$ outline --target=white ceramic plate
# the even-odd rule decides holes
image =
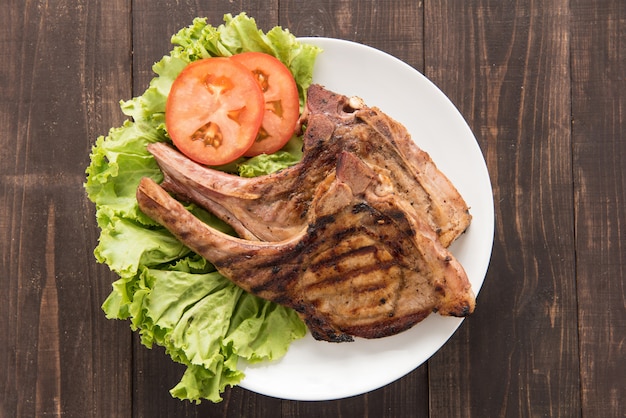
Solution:
[[[473,218],[471,226],[451,247],[453,253],[463,265],[477,295],[483,282],[488,266],[492,248],[494,228],[493,201],[491,185],[485,162],[474,136],[462,116],[451,102],[433,83],[407,64],[383,52],[357,43],[327,38],[302,38],[302,41],[320,46],[324,50],[318,57],[314,70],[314,81],[333,91],[349,96],[360,96],[368,105],[378,107],[390,116],[405,125],[417,144],[430,154],[436,164],[453,183],[468,203]],[[293,400],[327,400],[343,398],[364,393],[379,388],[400,378],[418,367],[434,354],[452,335],[461,323],[463,319],[432,315],[411,329],[395,336],[374,340],[359,339],[351,343],[330,343],[316,341],[309,335],[293,344],[284,358],[277,362],[256,366],[248,366],[244,369],[246,376],[240,386],[255,392],[274,397]]]

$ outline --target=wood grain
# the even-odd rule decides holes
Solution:
[[[117,100],[130,89],[130,32],[125,20],[118,21],[117,16],[130,16],[128,5],[125,1],[28,3],[9,1],[0,5],[0,61],[11,65],[2,65],[3,93],[0,99],[1,183],[0,236],[3,243],[1,274],[0,368],[3,377],[0,389],[0,416],[115,416],[130,409],[131,399],[127,390],[130,380],[130,336],[127,325],[105,321],[99,306],[109,289],[112,276],[107,269],[95,265],[92,253],[96,240],[93,209],[87,202],[83,187],[89,151],[95,136],[121,121]]]
[[[579,335],[583,416],[626,417],[626,284],[626,160],[626,125],[624,109],[626,105],[626,82],[623,75],[626,64],[626,4],[620,1],[592,2],[572,1],[572,90],[573,150],[575,198],[577,274],[579,309]]]
[[[242,1],[142,0],[4,1],[0,6],[0,314],[0,417],[62,416],[69,417],[322,417],[626,417],[626,256],[625,84],[626,52],[626,3],[620,0],[461,0],[417,1],[402,0]],[[296,402],[265,397],[237,387],[225,391],[223,403],[197,405],[172,399],[167,391],[179,381],[184,368],[172,362],[161,348],[145,349],[124,321],[107,321],[100,307],[116,278],[105,266],[97,264],[92,254],[99,232],[83,187],[91,147],[96,138],[124,121],[118,102],[143,93],[153,75],[151,66],[171,49],[170,36],[199,15],[218,25],[225,13],[249,12],[264,30],[280,23],[298,36],[330,36],[360,42],[393,54],[427,75],[451,98],[474,131],[487,161],[494,191],[496,230],[492,261],[474,314],[429,362],[390,385],[353,398],[323,402]]]
[[[423,3],[409,0],[357,1],[342,0],[338,1],[280,1],[280,23],[298,36],[323,36],[350,40],[378,48],[399,58],[421,71],[423,70]]]
[[[430,361],[431,416],[441,417],[526,416],[574,417],[580,414],[577,336],[575,267],[570,124],[569,21],[567,1],[556,0],[546,2],[516,1],[504,3],[484,1],[466,2],[445,1],[429,4],[425,11],[426,74],[455,102],[477,136],[489,166],[495,200],[496,230],[492,262],[478,301],[477,314],[466,321],[458,336]]]

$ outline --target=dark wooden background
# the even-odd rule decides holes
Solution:
[[[626,36],[626,3],[622,0],[370,0],[310,1],[0,0],[0,417],[182,417],[186,416],[263,417],[626,417]],[[246,11],[266,30],[279,23],[299,36],[319,35],[359,41],[393,54],[423,72],[451,98],[474,131],[487,161],[494,191],[496,226],[493,256],[477,310],[444,347],[425,364],[398,381],[371,393],[332,402],[293,402],[265,397],[237,388],[227,391],[223,403],[195,405],[171,399],[168,392],[183,372],[159,349],[145,350],[125,322],[106,320],[100,307],[115,277],[91,256],[98,236],[93,209],[83,191],[84,173],[94,139],[124,121],[117,102],[143,92],[152,76],[151,65],[171,49],[170,36],[199,15],[218,25],[224,13]]]

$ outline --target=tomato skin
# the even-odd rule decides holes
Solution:
[[[183,153],[196,162],[208,165],[221,165],[232,161],[242,156],[254,142],[264,117],[264,97],[255,79],[246,67],[231,59],[218,57],[198,60],[186,66],[173,83],[166,102],[165,121],[167,131],[175,146]]]
[[[259,52],[245,52],[231,57],[231,59],[242,64],[252,72],[263,91],[265,110],[261,127],[254,143],[243,155],[250,157],[265,153],[270,154],[280,150],[292,137],[296,127],[300,112],[298,90],[294,77],[286,66],[278,59],[270,55]]]

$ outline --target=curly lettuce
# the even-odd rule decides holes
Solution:
[[[156,75],[142,95],[121,103],[121,111],[130,118],[122,126],[111,129],[106,136],[99,137],[92,148],[85,187],[88,198],[95,204],[97,224],[101,231],[94,255],[98,262],[104,263],[119,276],[102,306],[107,318],[129,320],[131,328],[139,333],[142,344],[149,348],[156,344],[163,347],[172,360],[188,366],[181,380],[170,392],[174,397],[199,402],[204,399],[219,403],[226,387],[238,384],[245,375],[237,365],[242,359],[249,363],[279,359],[286,353],[291,342],[306,335],[306,327],[293,311],[244,292],[216,271],[213,265],[194,253],[139,210],[135,196],[137,185],[142,177],[149,177],[158,182],[162,180],[162,175],[153,157],[145,150],[148,143],[170,141],[163,121],[166,99],[174,79],[189,62],[202,58],[231,55],[247,51],[260,51],[276,56],[292,71],[299,89],[301,104],[305,102],[305,91],[311,83],[314,60],[320,51],[317,47],[300,43],[288,30],[276,27],[266,33],[259,30],[254,20],[243,13],[236,16],[225,15],[224,24],[214,28],[202,18],[196,18],[190,26],[182,29],[172,37],[173,49],[152,67]],[[301,157],[297,137],[278,153],[240,161],[222,168],[248,177],[267,174],[297,163]],[[202,209],[191,204],[186,207],[206,223],[225,232],[232,232],[228,225]]]

